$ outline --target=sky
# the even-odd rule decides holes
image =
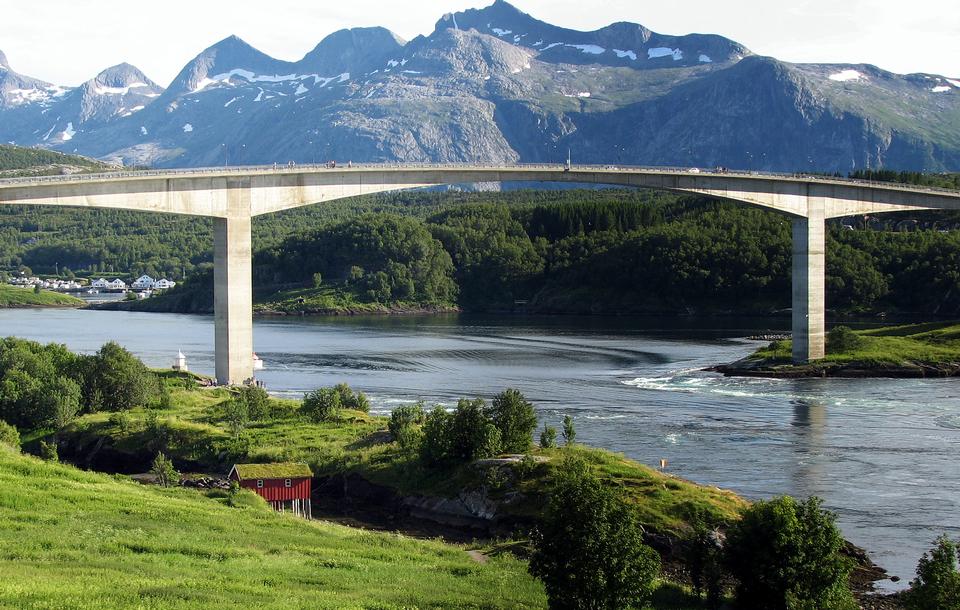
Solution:
[[[1,0],[0,46],[15,71],[59,85],[76,86],[103,69],[122,62],[132,63],[163,87],[169,84],[182,67],[201,50],[234,33],[267,54],[285,60],[298,60],[328,34],[342,28],[380,25],[407,39],[430,33],[443,13],[487,6],[492,0],[415,0],[408,2],[378,0],[269,0],[171,0],[139,2],[124,0],[44,0],[33,2]],[[659,0],[514,0],[513,5],[543,21],[578,30],[593,30],[617,21],[636,22],[662,34],[711,33],[726,36],[761,54],[792,62],[869,63],[897,73],[924,72],[960,78],[960,14],[953,0],[872,0],[685,0],[681,3]]]

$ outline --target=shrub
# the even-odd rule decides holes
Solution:
[[[514,464],[513,468],[514,472],[519,480],[522,481],[529,479],[534,473],[538,466],[538,462],[529,454],[525,454]]]
[[[842,353],[856,350],[862,347],[864,343],[864,339],[858,335],[850,328],[846,326],[836,326],[827,333],[826,342],[827,351],[830,353]]]
[[[541,448],[557,448],[557,431],[555,427],[545,425],[540,437],[540,444]]]
[[[131,425],[131,417],[125,412],[119,411],[111,414],[108,420],[109,423],[118,429],[121,433],[126,434],[130,431]]]
[[[248,404],[245,398],[242,395],[231,398],[223,403],[224,419],[232,436],[237,437],[246,427],[250,418]]]
[[[161,452],[157,454],[154,460],[150,471],[156,478],[158,484],[164,487],[168,487],[178,485],[180,481],[180,475],[174,467],[172,461]]]
[[[856,608],[848,587],[848,577],[853,565],[841,553],[844,541],[835,525],[835,515],[821,509],[821,499],[814,497],[800,503],[786,495],[769,501],[757,502],[745,511],[741,520],[730,528],[727,540],[726,558],[729,570],[738,581],[736,596],[739,606],[747,608],[763,608],[771,610],[792,610],[797,608],[825,610]]]
[[[426,416],[422,401],[417,403],[409,405],[403,405],[393,410],[388,425],[388,429],[395,440],[403,429],[419,424],[423,423]]]
[[[302,411],[311,419],[316,422],[326,422],[338,419],[342,406],[341,394],[335,388],[320,388],[307,394],[303,400]]]
[[[692,534],[688,540],[685,554],[686,566],[691,578],[694,594],[699,598],[706,592],[706,604],[708,608],[719,608],[722,601],[723,588],[722,584],[723,574],[723,549],[724,537],[719,529],[712,529],[701,523],[697,523]]]
[[[356,410],[364,412],[369,412],[370,405],[367,396],[362,392],[354,392],[347,383],[341,383],[334,386],[333,391],[338,394],[341,406],[344,409]]]
[[[16,428],[2,420],[0,420],[0,444],[4,445],[19,451],[20,447],[20,435]]]
[[[419,447],[424,434],[416,427],[424,421],[425,415],[422,402],[410,405],[404,405],[393,410],[388,424],[388,428],[391,435],[402,449],[415,449]]]
[[[583,608],[617,610],[623,608],[641,607],[650,599],[660,568],[660,556],[643,543],[642,529],[632,508],[610,488],[604,486],[583,461],[568,458],[560,465],[552,481],[549,500],[540,523],[532,535],[533,549],[528,570],[545,584],[550,609]]]
[[[957,561],[960,556],[960,547],[944,535],[937,539],[936,544],[929,553],[924,553],[917,566],[917,576],[910,584],[910,588],[906,595],[906,607],[910,610],[940,609],[947,610],[960,610],[960,573],[957,568]]]
[[[491,407],[488,412],[489,417],[500,432],[502,447],[502,451],[512,453],[523,453],[529,450],[532,443],[532,434],[537,424],[537,418],[532,404],[526,400],[522,393],[515,389],[507,389],[494,397]]]
[[[575,441],[576,433],[572,418],[570,415],[565,415],[563,419],[562,429],[562,433],[565,445],[572,445]]]
[[[41,440],[39,446],[41,459],[53,462],[59,462],[58,449],[56,441],[47,442]]]
[[[240,388],[235,399],[245,402],[249,420],[258,422],[266,419],[269,415],[269,395],[262,387],[250,385]]]

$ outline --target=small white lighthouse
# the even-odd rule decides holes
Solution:
[[[178,353],[175,361],[172,366],[172,370],[180,372],[187,372],[188,368],[186,358],[182,351],[178,350]]]
[[[264,364],[263,360],[258,357],[255,352],[253,355],[253,367],[255,371],[259,370],[263,370]]]

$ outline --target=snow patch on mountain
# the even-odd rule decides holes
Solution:
[[[952,90],[952,87],[944,85],[940,85],[942,86],[937,86],[931,89],[931,92],[935,93],[939,93],[948,92]]]
[[[107,87],[99,85],[95,87],[95,93],[99,95],[119,95],[124,96],[129,93],[130,89],[148,87],[149,85],[141,82],[137,82],[125,87]]]
[[[502,37],[508,35],[512,33],[512,30],[508,30],[494,27],[495,28],[490,28],[497,36]]]
[[[72,122],[68,122],[68,124],[64,131],[62,132],[61,137],[62,141],[66,142],[72,139],[76,133]]]
[[[606,49],[597,45],[587,44],[576,45],[572,44],[567,44],[566,46],[578,49],[587,54],[599,55],[605,53]]]
[[[855,70],[848,69],[830,75],[829,79],[836,82],[843,82],[856,81],[864,78],[863,74]]]
[[[948,83],[949,83],[955,87],[960,88],[960,80],[946,79]]]
[[[332,77],[325,77],[318,74],[296,74],[278,75],[258,74],[247,69],[237,68],[227,72],[204,78],[199,81],[191,93],[197,93],[215,84],[229,85],[233,79],[239,78],[251,83],[290,83],[299,81],[301,85],[305,81],[313,79],[315,85],[323,82],[323,87],[333,81],[342,82],[350,79],[349,73],[345,73]]]
[[[705,54],[700,54],[699,57],[699,62],[702,63],[712,63],[712,61],[711,57]]]
[[[188,133],[193,131],[194,129],[192,125],[193,124],[187,123],[183,125],[182,129],[184,133]]]
[[[682,50],[678,48],[674,49],[667,47],[655,47],[647,50],[648,55],[648,59],[653,59],[672,56],[673,60],[676,61],[682,60],[683,56]]]
[[[627,50],[613,49],[613,51],[617,56],[617,57],[622,59],[624,58],[628,58],[635,61],[638,58],[635,52],[631,50]]]

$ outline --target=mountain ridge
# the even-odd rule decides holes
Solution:
[[[279,61],[232,35],[206,48],[188,62],[165,90],[128,64],[118,64],[77,88],[62,88],[0,68],[0,141],[80,153],[111,161],[164,167],[251,163],[339,161],[428,162],[562,162],[569,148],[580,162],[693,166],[786,171],[846,171],[874,167],[935,171],[960,169],[960,81],[932,74],[897,75],[868,64],[795,64],[755,55],[740,43],[715,34],[665,35],[635,23],[617,22],[588,33],[556,26],[524,13],[504,0],[488,6],[442,15],[432,32],[407,42],[381,26],[345,29],[330,33],[298,61]]]

